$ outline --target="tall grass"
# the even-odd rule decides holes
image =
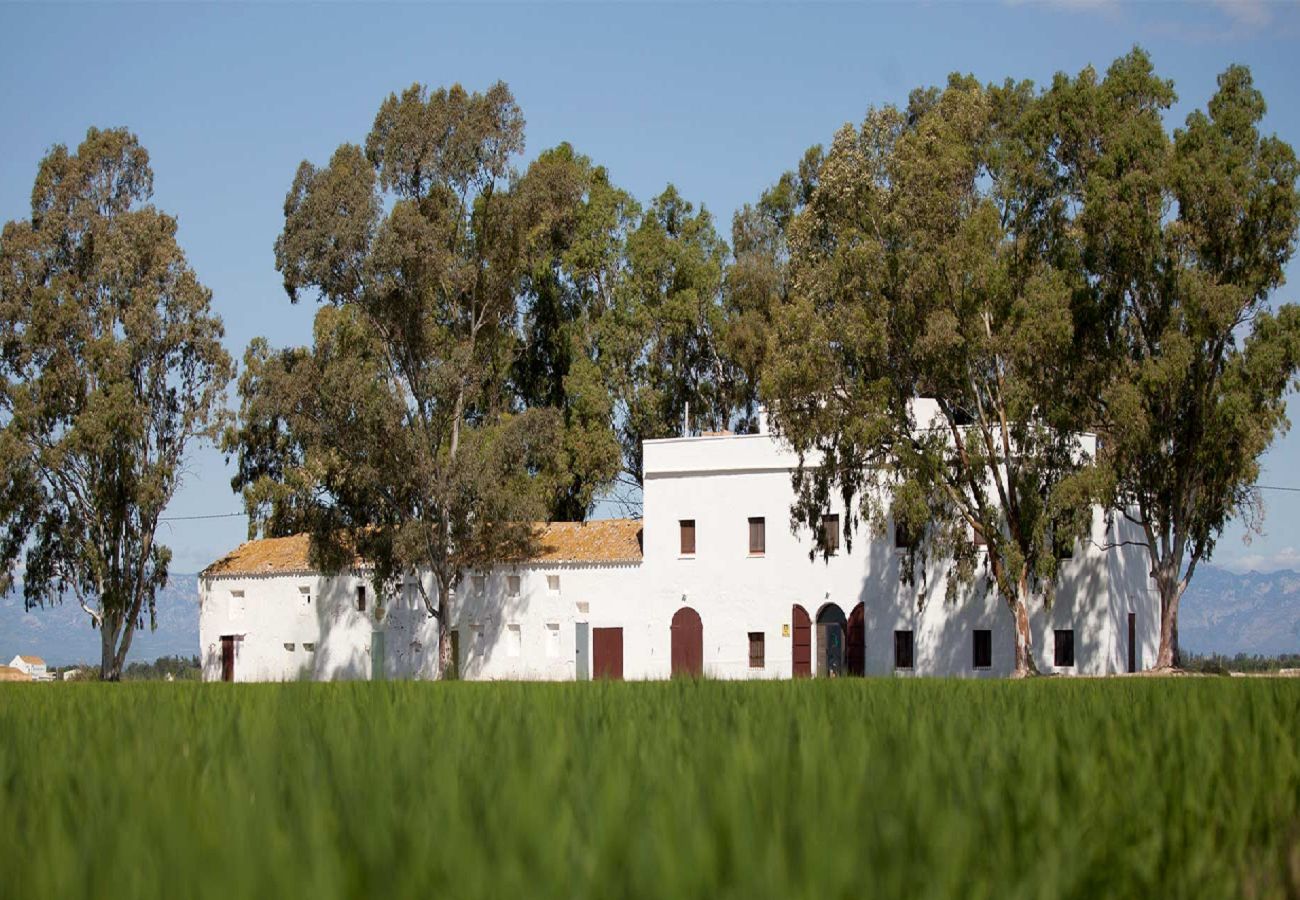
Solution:
[[[1214,679],[1081,681],[1056,679],[1033,683],[842,680],[837,682],[593,684],[6,685],[0,696],[0,895],[7,897],[785,897],[1283,896],[1300,889],[1300,681]]]

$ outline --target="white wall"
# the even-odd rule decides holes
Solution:
[[[851,550],[844,546],[830,560],[810,559],[811,535],[790,533],[792,453],[773,436],[756,435],[650,441],[645,444],[644,559],[640,564],[503,565],[486,574],[481,591],[473,573],[465,573],[451,603],[451,623],[459,635],[461,677],[473,679],[574,679],[576,624],[623,628],[624,678],[665,678],[671,674],[670,620],[685,605],[702,617],[705,675],[724,678],[790,678],[792,671],[792,606],[799,603],[813,620],[813,667],[816,668],[816,616],[827,603],[837,604],[847,618],[859,602],[865,604],[865,672],[878,675],[1006,676],[1013,668],[1014,629],[1004,601],[977,589],[953,604],[946,600],[945,562],[938,562],[910,586],[899,579],[904,552],[893,547],[893,536],[855,532]],[[382,621],[376,617],[373,589],[360,573],[331,578],[294,575],[206,578],[201,586],[201,645],[205,679],[220,679],[222,634],[237,634],[236,680],[370,678],[372,633],[385,633],[385,677],[437,677],[437,627],[415,595],[404,590],[387,603]],[[1110,533],[1099,510],[1090,537],[1061,568],[1054,605],[1032,610],[1031,625],[1038,668],[1054,673],[1054,629],[1074,629],[1076,664],[1060,674],[1122,673],[1127,665],[1127,614],[1138,613],[1139,669],[1154,664],[1159,611],[1141,547],[1101,548],[1107,543],[1134,539],[1129,525]],[[894,670],[894,631],[914,631],[915,670]],[[973,669],[973,630],[992,631],[993,659],[989,669]],[[748,518],[765,517],[766,547],[762,557],[748,554]],[[679,555],[679,522],[684,518],[696,522],[696,553],[689,559]],[[765,634],[765,659],[762,668],[749,667],[748,633]],[[364,582],[370,598],[366,613],[355,610],[355,588]],[[509,576],[519,576],[518,595],[509,593]],[[558,592],[550,589],[547,576],[558,576]]]

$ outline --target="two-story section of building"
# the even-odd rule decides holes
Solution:
[[[718,434],[649,441],[644,444],[643,518],[538,524],[537,551],[529,558],[463,574],[449,603],[453,670],[461,678],[580,680],[593,677],[651,679],[681,675],[732,679],[886,675],[1001,676],[1014,669],[1014,629],[1005,601],[978,583],[952,601],[946,598],[947,561],[933,559],[910,580],[902,577],[907,554],[892,526],[879,533],[859,527],[851,546],[844,538],[848,509],[828,507],[821,522],[831,554],[813,554],[813,535],[790,527],[796,455],[776,434],[762,434]],[[311,569],[306,535],[248,542],[201,573],[201,651],[206,679],[236,680],[438,677],[437,625],[422,598],[436,589],[429,573],[414,573],[387,589],[379,604],[364,560],[350,571],[327,577]],[[1142,551],[1111,532],[1098,508],[1089,538],[1075,543],[1062,561],[1053,603],[1031,610],[1032,639],[1039,671],[1062,674],[1110,674],[1147,668],[1153,661],[1158,633],[1158,606]]]

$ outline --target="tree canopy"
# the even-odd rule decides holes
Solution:
[[[146,151],[126,129],[90,129],[75,153],[57,145],[42,159],[33,188],[30,219],[7,222],[0,238],[0,465],[5,475],[0,495],[2,581],[7,591],[20,573],[27,607],[56,601],[70,590],[102,635],[101,678],[117,680],[145,614],[154,626],[155,595],[167,580],[170,550],[155,539],[160,515],[179,485],[187,448],[214,436],[224,415],[224,390],[232,375],[232,363],[222,346],[223,324],[210,310],[211,293],[199,282],[176,241],[177,221],[148,204],[154,178]]]

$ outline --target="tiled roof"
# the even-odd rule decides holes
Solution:
[[[31,681],[31,676],[17,668],[5,665],[0,665],[0,682],[7,681]]]
[[[554,563],[619,563],[638,562],[642,559],[641,538],[641,519],[608,519],[577,523],[572,522],[538,523],[537,550],[528,561]],[[261,539],[247,542],[203,570],[202,576],[251,575],[312,571],[309,557],[310,539],[306,533],[287,537]]]
[[[20,658],[25,662],[32,665],[45,665],[45,661],[40,656],[26,655],[20,655]]]

